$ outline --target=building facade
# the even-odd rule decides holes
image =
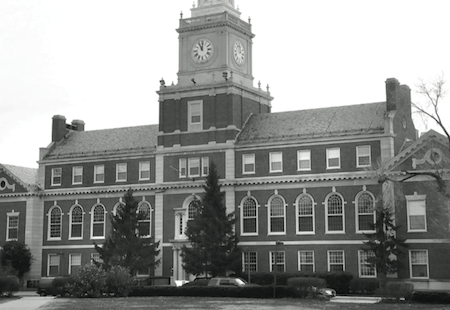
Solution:
[[[183,231],[192,217],[191,202],[202,195],[204,181],[212,161],[217,166],[228,212],[234,212],[237,219],[236,230],[242,252],[243,271],[273,271],[276,265],[280,272],[311,271],[349,271],[357,278],[376,278],[376,272],[364,262],[370,253],[362,248],[366,233],[370,233],[375,219],[375,203],[383,193],[380,171],[396,179],[393,192],[399,191],[403,199],[390,198],[396,209],[396,221],[404,227],[399,233],[410,245],[403,269],[395,277],[428,285],[443,285],[450,275],[441,271],[447,261],[441,252],[443,245],[448,246],[448,235],[436,232],[446,225],[448,233],[448,217],[438,216],[438,211],[448,207],[448,202],[424,192],[423,182],[434,183],[423,174],[404,180],[400,178],[404,169],[415,171],[411,163],[425,171],[436,168],[425,158],[440,156],[444,178],[448,178],[448,148],[439,133],[431,132],[417,140],[411,113],[410,89],[393,78],[385,80],[386,100],[379,102],[328,108],[272,113],[269,88],[254,87],[252,71],[252,32],[250,23],[242,20],[233,0],[200,0],[189,18],[181,18],[179,28],[179,61],[178,84],[169,86],[161,79],[159,90],[159,125],[153,125],[92,131],[86,131],[84,122],[76,119],[68,125],[64,116],[56,115],[52,121],[52,140],[49,146],[40,150],[39,167],[33,189],[26,187],[9,169],[0,170],[0,222],[10,225],[0,235],[3,241],[11,239],[11,227],[18,227],[17,235],[29,245],[37,259],[28,278],[52,277],[71,274],[82,265],[99,258],[93,245],[103,243],[111,228],[110,219],[126,191],[132,188],[139,203],[139,210],[146,214],[147,237],[160,241],[161,264],[154,270],[141,270],[140,275],[167,276],[180,281],[193,278],[183,270],[181,247],[189,243]],[[12,193],[10,187],[14,183],[21,184],[19,193]],[[439,218],[441,226],[425,225]]]

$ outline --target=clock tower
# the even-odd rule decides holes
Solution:
[[[251,30],[251,24],[240,19],[241,14],[235,7],[235,0],[197,0],[197,6],[192,8],[190,18],[180,18],[178,31],[179,35],[179,67],[177,84],[169,86],[162,79],[159,91],[160,112],[158,146],[162,148],[207,145],[213,143],[225,143],[233,141],[250,114],[270,113],[272,97],[269,92],[253,86],[252,65],[252,40],[254,36]]]

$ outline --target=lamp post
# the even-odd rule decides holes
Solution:
[[[284,243],[278,240],[277,240],[275,244],[275,254],[274,261],[275,259],[274,274],[273,291],[273,297],[275,300],[276,296],[276,292],[277,278],[278,266],[277,262],[278,252],[278,247],[279,245],[283,245]]]

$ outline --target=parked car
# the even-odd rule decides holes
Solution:
[[[319,295],[328,299],[332,298],[336,296],[336,292],[334,289],[330,288],[318,288],[314,286],[311,287],[311,288],[313,292],[317,293]]]
[[[208,283],[208,286],[235,286],[239,287],[244,286],[255,286],[255,284],[250,284],[241,278],[227,277],[217,277],[210,279]]]

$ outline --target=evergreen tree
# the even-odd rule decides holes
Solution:
[[[204,185],[204,191],[201,201],[195,199],[195,207],[196,211],[193,220],[188,221],[185,233],[192,244],[182,247],[182,254],[184,265],[184,269],[191,274],[209,276],[225,275],[227,270],[239,271],[240,265],[240,253],[237,247],[238,241],[233,228],[235,223],[234,213],[227,214],[224,202],[224,192],[221,192],[218,173],[215,164],[211,162],[209,174]]]
[[[380,284],[380,288],[383,292],[386,289],[387,275],[390,274],[396,273],[400,264],[398,259],[403,253],[403,248],[407,247],[404,240],[397,238],[396,232],[400,227],[395,225],[393,207],[389,204],[393,199],[386,199],[384,192],[377,202],[375,208],[376,220],[372,227],[375,232],[373,233],[366,233],[365,236],[370,240],[364,243],[374,255],[368,258],[367,261],[372,267],[376,269]],[[393,184],[384,183],[385,187]]]
[[[107,238],[101,247],[95,244],[95,248],[103,261],[103,266],[108,270],[113,266],[120,266],[129,268],[132,275],[135,275],[137,271],[147,268],[155,268],[159,263],[159,259],[155,260],[160,251],[158,249],[159,245],[159,241],[155,243],[154,238],[142,238],[139,233],[140,220],[144,219],[145,215],[138,212],[138,203],[133,196],[133,192],[130,188],[124,196],[123,205],[117,208],[116,213],[111,219],[112,229],[111,233]]]
[[[3,246],[0,252],[0,264],[6,271],[12,271],[19,279],[22,284],[24,274],[30,271],[31,266],[33,259],[32,255],[29,248],[24,244],[18,241],[7,241]]]

